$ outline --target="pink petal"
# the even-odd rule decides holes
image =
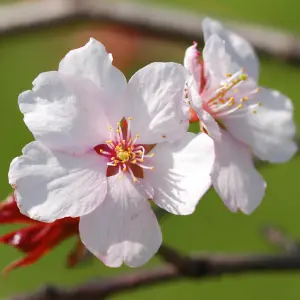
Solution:
[[[260,204],[265,193],[266,184],[262,177],[256,170],[253,163],[250,150],[243,144],[236,140],[229,134],[226,131],[222,130],[221,140],[215,142],[215,147],[216,157],[212,176],[213,186],[226,205],[231,211],[236,212],[238,209],[247,214],[252,213]]]
[[[185,85],[188,78],[188,72],[183,66],[175,63],[153,63],[141,69],[133,75],[128,84],[126,108],[127,106],[126,116],[132,117],[131,126],[133,135],[140,134],[139,143],[144,144],[156,144],[167,140],[172,141],[179,139],[184,135],[187,130],[189,124],[182,110],[182,105]]]
[[[213,141],[208,135],[201,133],[197,135],[191,133],[188,133],[179,141],[172,143],[163,143],[156,146],[152,151],[156,154],[153,158],[153,163],[155,167],[154,171],[145,173],[145,179],[154,187],[154,202],[158,205],[171,213],[185,215],[193,213],[199,200],[211,186],[211,180],[210,176],[214,161],[214,152]]]
[[[253,113],[253,109],[249,106],[247,112],[240,117],[224,118],[224,123],[228,130],[235,138],[251,147],[253,154],[263,160],[267,160],[274,163],[280,163],[288,161],[297,152],[297,145],[293,140],[296,131],[295,124],[293,120],[293,106],[291,100],[277,91],[261,88],[256,96],[256,100],[261,102],[262,106],[255,108],[256,113]]]
[[[121,174],[108,178],[108,193],[104,202],[92,213],[81,218],[79,228],[81,238],[86,247],[106,265],[112,267],[117,267],[121,266],[123,262],[129,266],[136,267],[143,265],[157,252],[162,242],[162,238],[159,225],[147,199],[144,195],[140,194],[138,190],[130,177]]]
[[[53,149],[66,151],[70,153],[82,153],[88,151],[98,144],[110,138],[108,127],[110,124],[101,104],[99,99],[103,93],[91,82],[77,79],[60,74],[57,72],[47,72],[39,75],[33,83],[33,90],[24,92],[19,97],[19,104],[21,112],[24,114],[24,121],[36,139],[41,141],[49,147]]]
[[[97,155],[94,151],[82,156],[71,156],[60,152],[52,151],[40,142],[32,142],[23,148],[23,155],[14,159],[10,165],[9,176],[9,183],[15,187],[15,192],[16,200],[21,212],[33,219],[45,222],[49,222],[66,217],[78,217],[89,213],[95,209],[105,198],[107,187],[106,171],[107,167],[101,156]]]

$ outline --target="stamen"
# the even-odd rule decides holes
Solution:
[[[131,136],[131,123],[132,117],[128,117],[127,126],[127,140],[130,140]]]
[[[149,154],[145,155],[146,151],[144,145],[138,144],[139,134],[137,134],[133,140],[130,126],[132,118],[128,116],[127,123],[127,132],[125,135],[126,129],[122,129],[121,122],[117,123],[117,129],[113,133],[113,127],[109,125],[109,129],[111,138],[106,141],[105,145],[99,147],[95,147],[95,149],[98,153],[107,157],[107,166],[117,167],[119,173],[128,172],[132,178],[133,182],[139,182],[138,178],[142,175],[139,173],[148,170],[154,170],[154,166],[147,166],[148,160],[145,166],[143,162],[154,156],[154,153]],[[134,164],[136,166],[134,169]]]
[[[149,158],[154,157],[155,153],[151,153],[151,154],[144,155],[144,158]]]
[[[120,139],[121,143],[123,140],[123,135],[121,125],[119,121],[118,126],[118,132]]]
[[[153,166],[149,167],[151,166],[146,166],[142,164],[137,163],[138,166],[144,169],[154,170],[154,167]]]
[[[128,170],[135,184],[137,182],[137,178],[136,178],[131,169],[132,168],[128,168]]]
[[[99,150],[99,151],[102,155],[106,155],[110,156],[112,154],[109,152],[105,151],[102,149]]]
[[[140,136],[139,134],[136,134],[136,136],[132,143],[132,145],[136,145],[135,144],[137,140]]]

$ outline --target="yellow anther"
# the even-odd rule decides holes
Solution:
[[[124,171],[128,170],[127,169],[126,165],[124,165],[123,170]]]
[[[122,143],[125,144],[125,140],[122,140]]]
[[[109,126],[109,130],[113,130],[112,126]]]
[[[128,117],[128,121],[129,119],[131,122],[132,118],[133,117]]]
[[[237,93],[238,91],[238,89],[234,89],[234,93]]]
[[[137,178],[135,177],[133,177],[133,181],[136,183],[137,182]]]
[[[237,106],[239,109],[243,107],[243,105],[242,104],[238,104]]]
[[[252,113],[255,114],[258,112],[256,110],[252,110]]]
[[[118,129],[115,131],[118,133],[120,133],[120,130]]]
[[[241,102],[244,102],[248,100],[248,97],[243,97],[241,100]]]
[[[135,159],[131,161],[131,163],[136,164],[136,159]]]
[[[155,153],[152,153],[150,154],[152,158],[153,157],[155,156]]]
[[[235,102],[235,98],[233,97],[232,97],[228,100],[231,101],[227,104],[230,106],[233,106]]]
[[[231,77],[233,75],[230,73],[226,73],[225,76],[227,77]]]
[[[139,159],[140,162],[144,162],[144,159]]]
[[[102,153],[105,151],[102,149],[100,149],[99,152]]]
[[[112,157],[111,160],[114,161],[115,159],[115,157]]]
[[[151,167],[152,172],[155,168],[156,167]]]
[[[118,128],[121,124],[120,122],[117,122],[117,123]]]
[[[139,138],[141,136],[138,134],[136,134],[136,138]]]
[[[257,89],[257,92],[259,92],[261,88],[259,86]]]
[[[122,150],[117,152],[117,157],[123,162],[125,162],[129,160],[130,158],[130,153],[127,151]]]
[[[257,102],[258,106],[262,106],[262,102],[258,102],[258,104]]]
[[[240,73],[239,79],[243,81],[247,79],[248,77],[248,75],[243,73],[241,75]]]
[[[112,140],[107,140],[106,142],[107,144],[111,144],[112,142]]]

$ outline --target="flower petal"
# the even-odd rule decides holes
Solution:
[[[229,134],[226,131],[222,130],[222,140],[215,142],[215,149],[216,157],[212,177],[213,186],[221,198],[229,209],[234,212],[240,210],[245,213],[248,214],[252,213],[258,206],[261,202],[265,192],[266,184],[260,174],[256,170],[253,163],[251,153],[247,147],[235,139]]]
[[[151,172],[145,172],[144,179],[150,182],[154,189],[154,200],[157,205],[174,214],[187,215],[193,213],[199,200],[211,186],[211,181],[210,174],[213,166],[214,156],[213,140],[208,135],[201,133],[197,135],[191,133],[187,133],[182,139],[173,143],[163,143],[156,146],[153,150],[155,154],[153,159],[155,170]]]
[[[16,187],[15,194],[17,203],[22,213],[36,220],[46,222],[53,222],[54,220],[66,217],[78,217],[89,213],[95,209],[105,198],[107,188],[106,171],[106,165],[102,157],[94,152],[81,156],[73,156],[50,150],[40,142],[33,142],[24,147],[22,156],[15,158],[10,165],[9,176],[9,183]]]
[[[56,72],[47,72],[39,75],[33,83],[33,90],[24,92],[19,97],[19,104],[21,112],[24,114],[24,121],[36,139],[41,141],[49,147],[53,149],[67,151],[73,153],[80,153],[85,152],[104,141],[110,137],[108,128],[109,124],[105,114],[98,99],[101,94],[96,86],[92,83],[83,81],[79,82],[73,78],[64,76]]]
[[[204,127],[208,134],[214,139],[220,139],[220,135],[221,135],[219,126],[218,124],[212,116],[207,111],[203,109],[202,104],[203,106],[201,97],[193,87],[192,86],[189,90],[189,96],[192,108],[196,112],[199,119],[201,129],[203,127]]]
[[[133,135],[141,133],[139,143],[146,144],[154,144],[168,140],[171,141],[181,138],[187,130],[189,123],[182,110],[182,104],[184,97],[184,92],[185,84],[188,78],[188,72],[183,66],[175,63],[152,63],[135,73],[130,80],[128,84],[127,97],[127,117],[132,117],[132,121],[131,126]]]
[[[295,135],[295,125],[293,121],[293,105],[289,98],[275,90],[270,90],[262,88],[257,95],[257,100],[261,102],[263,106],[257,107],[255,115],[250,106],[246,114],[239,117],[229,118],[224,118],[224,123],[229,132],[237,139],[251,147],[254,154],[262,160],[267,160],[274,163],[280,163],[288,160],[297,152],[297,147],[294,141],[292,140]]]
[[[207,40],[203,51],[204,71],[207,77],[207,82],[212,90],[220,88],[220,82],[226,79],[226,74],[229,73],[234,74],[243,68],[237,64],[230,55],[225,46],[225,43],[218,35],[214,34]]]
[[[202,23],[203,30],[204,34],[204,40],[207,42],[212,35],[217,34],[225,43],[226,51],[231,55],[233,60],[240,66],[244,68],[246,73],[255,80],[258,81],[259,71],[259,61],[257,56],[251,44],[242,37],[235,33],[229,30],[227,30],[222,26],[220,22],[209,18],[205,18]]]
[[[138,191],[135,187],[133,181],[126,175],[119,174],[108,178],[108,193],[104,202],[94,211],[91,214],[81,217],[79,226],[80,236],[86,247],[106,265],[112,267],[119,267],[123,262],[132,267],[136,267],[145,264],[158,250],[162,242],[162,238],[159,225],[147,199],[142,195]]]
[[[200,53],[197,48],[197,43],[193,42],[195,43],[192,46],[188,47],[185,53],[184,61],[184,65],[187,70],[192,74],[195,81],[196,88],[198,92],[200,91],[201,75],[201,74]]]
[[[107,53],[103,44],[92,38],[90,38],[89,42],[83,47],[70,51],[60,63],[59,68],[60,73],[87,79],[93,81],[101,91],[105,92],[106,96],[99,99],[110,117],[111,125],[114,125],[122,119],[123,115],[122,116],[124,101],[124,93],[128,82],[122,72],[112,65],[112,55]]]

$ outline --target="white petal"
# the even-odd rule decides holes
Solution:
[[[204,69],[207,77],[208,83],[211,89],[215,89],[220,87],[220,82],[226,78],[226,73],[231,73],[232,75],[243,68],[237,64],[230,55],[227,51],[225,44],[218,35],[214,34],[207,40],[203,52]]]
[[[212,175],[213,186],[226,205],[231,211],[236,212],[238,209],[247,214],[249,214],[255,210],[261,202],[265,192],[266,184],[260,174],[256,170],[253,164],[251,153],[247,147],[235,139],[229,134],[222,129],[222,140],[215,142],[215,149],[216,155],[214,169]]]
[[[292,103],[289,98],[274,90],[270,90],[262,88],[257,95],[257,101],[261,101],[262,105],[256,109],[255,115],[250,107],[246,114],[240,117],[229,118],[229,117],[223,120],[225,125],[230,133],[236,138],[251,147],[254,154],[261,159],[276,163],[284,162],[288,160],[296,153],[297,149],[296,143],[292,140],[295,135],[295,125],[293,121],[293,108]]]
[[[135,73],[130,80],[128,84],[127,97],[127,116],[132,118],[132,131],[133,135],[140,134],[139,143],[150,144],[154,144],[168,140],[171,141],[181,138],[187,130],[189,124],[182,110],[182,104],[184,97],[184,90],[185,84],[188,79],[188,72],[183,66],[175,63],[152,63]]]
[[[54,149],[64,150],[73,153],[85,152],[109,138],[108,121],[100,104],[98,97],[102,97],[98,89],[92,82],[79,82],[73,78],[59,74],[58,72],[47,72],[39,75],[33,83],[33,90],[24,92],[19,97],[19,106],[21,111],[24,115],[24,121],[36,139],[41,141],[51,148]]]
[[[194,43],[192,46],[188,47],[185,53],[184,61],[184,65],[187,70],[192,74],[195,81],[197,91],[199,92],[200,91],[201,77],[201,70],[200,57],[200,53],[197,49],[197,43]]]
[[[80,156],[72,156],[50,150],[40,142],[33,142],[24,147],[22,156],[15,158],[10,165],[9,176],[9,183],[16,187],[15,195],[19,207],[22,213],[29,216],[30,218],[45,222],[51,222],[57,219],[68,217],[78,217],[89,213],[95,209],[105,198],[107,188],[106,171],[106,165],[101,156],[93,152]]]
[[[199,119],[202,124],[210,136],[215,140],[219,140],[221,135],[220,130],[220,128],[218,124],[215,120],[207,111],[203,110],[202,110],[200,114],[198,114]]]
[[[195,88],[191,87],[190,89],[189,98],[190,98],[192,107],[195,111],[196,112],[200,122],[201,127],[204,127],[205,129],[208,133],[213,139],[220,139],[220,129],[218,124],[215,120],[207,111],[203,109],[202,105],[202,101],[201,97],[195,89]]]
[[[172,143],[163,143],[156,146],[153,150],[155,154],[153,161],[155,168],[153,171],[145,172],[144,179],[150,182],[154,189],[154,200],[156,204],[174,214],[178,214],[185,215],[193,213],[199,200],[211,186],[211,180],[210,176],[214,160],[214,155],[213,140],[207,135],[203,133],[198,134],[197,136],[191,133],[188,133],[179,141]]]
[[[87,79],[93,81],[101,90],[105,92],[106,96],[99,99],[109,114],[112,125],[114,125],[122,119],[123,115],[122,116],[124,101],[124,93],[126,89],[127,83],[126,79],[122,72],[112,65],[112,55],[107,53],[103,44],[92,38],[91,38],[87,44],[80,48],[70,51],[60,63],[59,68],[59,72],[65,74]]]
[[[229,30],[227,30],[217,21],[209,18],[205,18],[202,23],[205,41],[207,41],[213,34],[217,34],[225,43],[226,51],[231,55],[233,60],[240,66],[244,68],[246,73],[255,80],[258,81],[259,71],[259,61],[257,56],[251,44],[242,37],[235,33]]]
[[[79,227],[81,239],[88,249],[108,266],[113,267],[119,267],[123,262],[132,267],[140,266],[146,263],[158,250],[162,242],[162,238],[159,225],[147,199],[137,191],[132,180],[128,176],[119,174],[108,178],[108,191],[106,199],[97,209],[87,216],[81,217]]]

